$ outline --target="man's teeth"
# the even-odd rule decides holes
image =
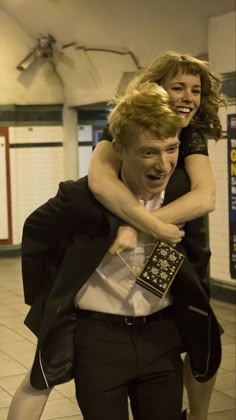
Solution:
[[[184,113],[185,113],[189,114],[191,111],[191,109],[182,107],[178,107],[179,112]]]

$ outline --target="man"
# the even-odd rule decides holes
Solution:
[[[37,388],[45,388],[69,379],[67,366],[73,364],[73,360],[66,356],[73,351],[72,338],[75,327],[74,340],[75,349],[73,373],[75,379],[77,399],[85,420],[128,420],[128,396],[130,400],[134,420],[176,420],[180,418],[182,399],[182,362],[180,356],[182,349],[181,333],[197,376],[203,380],[214,373],[219,364],[220,356],[220,345],[216,322],[205,295],[195,278],[189,262],[184,263],[173,284],[174,298],[169,294],[161,299],[137,284],[136,279],[142,270],[145,260],[154,246],[153,239],[143,233],[139,234],[137,247],[132,251],[113,256],[107,253],[121,222],[98,203],[89,191],[86,177],[78,181],[61,183],[57,195],[30,215],[25,222],[22,246],[25,301],[32,306],[25,322],[38,337],[38,347],[31,375],[31,383]],[[109,117],[109,125],[114,138],[114,147],[122,161],[121,178],[145,206],[153,209],[161,205],[167,185],[175,168],[178,154],[178,130],[180,126],[180,119],[166,92],[155,84],[147,83],[138,90],[129,93],[119,100]],[[215,344],[216,358],[211,353],[211,344]],[[176,236],[180,239],[184,234],[176,228]],[[194,336],[191,332],[196,325],[200,326]],[[77,309],[77,317],[74,316],[74,305]],[[199,346],[196,352],[196,339]]]

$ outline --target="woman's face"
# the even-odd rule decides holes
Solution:
[[[201,82],[200,75],[185,74],[180,71],[171,79],[166,78],[162,85],[168,93],[171,99],[178,109],[182,120],[182,127],[187,127],[193,117],[196,113],[200,105],[201,99]]]

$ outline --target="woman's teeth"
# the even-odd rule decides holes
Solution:
[[[188,114],[191,112],[191,109],[182,107],[178,107],[178,111],[181,113]]]

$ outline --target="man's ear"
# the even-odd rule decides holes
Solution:
[[[113,139],[112,143],[114,151],[118,154],[120,159],[124,158],[123,157],[123,153],[124,147],[115,139]]]

